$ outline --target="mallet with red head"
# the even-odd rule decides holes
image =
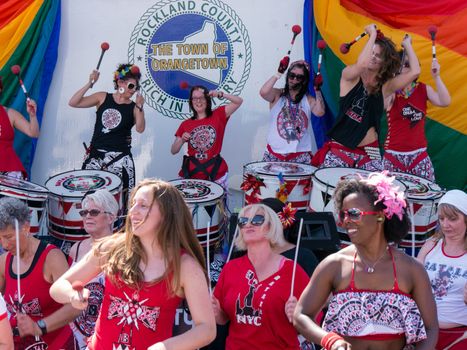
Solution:
[[[437,32],[437,28],[435,25],[431,25],[428,29],[428,31],[431,37],[432,43],[432,61],[433,61],[437,60],[436,55],[436,51],[435,40]],[[433,72],[434,73],[436,73],[436,69],[434,67]]]
[[[18,77],[18,80],[21,87],[26,97],[27,101],[31,100],[30,99],[28,92],[22,80],[21,75],[21,68],[19,65],[15,65],[11,67],[11,72]]]
[[[279,65],[278,72],[280,73],[284,73],[288,67],[288,66],[290,62],[290,54],[292,49],[295,42],[296,37],[300,34],[302,29],[299,25],[293,25],[292,28],[293,36],[291,42],[291,46],[287,53],[287,55],[282,58]]]
[[[321,73],[320,73],[322,61],[322,57],[323,51],[326,47],[327,46],[326,42],[322,39],[321,39],[317,41],[317,47],[319,50],[318,62],[317,71],[316,75],[314,79],[314,86],[318,89],[320,88],[323,82],[323,79]]]
[[[340,47],[340,52],[343,54],[347,54],[349,51],[352,45],[353,45],[366,35],[368,34],[365,32],[363,32],[353,40],[351,42],[347,43],[343,43]]]
[[[107,42],[103,42],[102,44],[101,42],[101,52],[96,68],[97,72],[99,70],[103,57],[105,53],[109,48],[110,47],[108,43]],[[92,82],[90,87],[92,88],[94,84],[94,82]]]

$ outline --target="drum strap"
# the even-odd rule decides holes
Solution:
[[[409,172],[414,169],[417,165],[427,157],[428,157],[428,153],[426,151],[422,151],[424,152],[419,153],[412,161],[410,165],[407,166],[400,162],[399,159],[389,152],[385,152],[385,158],[389,160],[392,164],[399,169],[400,169],[405,172]]]
[[[183,177],[186,178],[192,178],[195,174],[199,173],[203,173],[209,180],[213,181],[215,180],[221,164],[222,162],[222,158],[219,154],[214,157],[203,163],[194,157],[185,155],[183,159],[182,167]],[[190,161],[194,166],[193,170],[190,170]],[[208,168],[212,165],[212,169],[209,172]]]

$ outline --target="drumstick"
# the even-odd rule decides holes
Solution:
[[[364,32],[363,32],[353,40],[351,42],[347,43],[343,43],[340,47],[340,52],[343,54],[347,54],[349,51],[352,45],[359,41],[362,38],[368,33]]]
[[[293,25],[292,27],[293,37],[291,41],[291,46],[289,50],[288,51],[287,56],[289,56],[293,47],[296,38],[300,33],[302,29],[301,29],[300,25]]]
[[[207,272],[209,287],[209,292],[211,296],[212,294],[212,290],[210,272],[210,230],[211,220],[208,221],[207,230],[207,235],[206,239],[207,243],[206,250],[207,268]]]
[[[23,91],[26,97],[27,101],[31,100],[30,99],[28,92],[22,80],[21,75],[21,68],[19,65],[15,65],[11,67],[11,72],[18,77],[18,80]]]
[[[16,271],[17,279],[17,284],[18,302],[18,306],[19,312],[23,313],[22,309],[21,298],[21,289],[20,280],[21,276],[20,265],[20,252],[19,231],[19,224],[17,219],[15,217],[15,226],[16,246],[16,254],[17,262],[16,260],[17,273]]]
[[[290,297],[294,296],[293,295],[294,289],[294,284],[296,268],[298,256],[299,247],[300,243],[302,230],[303,224],[303,218],[301,218],[300,221],[299,231],[298,234],[296,247],[294,261],[292,276],[291,288]]]
[[[228,255],[226,260],[226,264],[230,260],[234,245],[235,240],[238,234],[239,228],[238,230],[238,225],[236,225],[236,229],[232,238],[231,244]]]
[[[109,48],[109,44],[107,42],[103,42],[101,45],[101,54],[96,67],[96,71],[98,71],[100,67],[103,57],[105,53]],[[94,84],[94,81],[92,81],[90,87],[92,88]]]
[[[432,61],[433,61],[437,60],[436,56],[436,52],[435,39],[437,31],[437,27],[433,25],[431,25],[428,29],[428,31],[431,37],[432,43]],[[434,74],[435,72],[436,74],[436,69],[432,69]]]
[[[410,215],[411,227],[412,237],[411,242],[411,246],[412,254],[411,252],[412,257],[415,257],[415,231],[414,216],[414,212],[413,203],[411,202],[409,202]]]
[[[463,335],[455,340],[455,341],[448,346],[441,350],[448,350],[450,349],[455,345],[461,342],[462,340],[467,339],[467,331],[464,331]]]

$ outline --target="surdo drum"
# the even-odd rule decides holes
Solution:
[[[0,197],[8,196],[20,199],[26,201],[30,211],[30,232],[33,234],[38,234],[42,223],[43,216],[46,206],[49,191],[44,187],[28,181],[12,178],[4,175],[0,175]]]
[[[83,221],[78,212],[82,209],[81,202],[87,192],[102,189],[108,190],[115,198],[121,209],[122,207],[122,180],[116,175],[107,171],[93,170],[75,170],[58,174],[50,178],[45,185],[50,192],[48,202],[48,207],[49,231],[51,235],[62,240],[75,241],[82,240],[90,236],[83,230]]]
[[[207,233],[209,224],[209,238],[210,246],[214,245],[222,239],[222,232],[221,227],[224,221],[224,189],[217,183],[205,180],[193,179],[179,179],[170,181],[169,182],[180,191],[192,215],[193,223],[199,242],[205,248],[207,244]]]
[[[425,242],[429,235],[436,227],[438,218],[437,211],[437,204],[444,193],[438,185],[426,179],[410,174],[398,172],[394,172],[390,174],[396,177],[396,179],[405,184],[407,188],[407,202],[408,206],[413,208],[413,221],[415,228],[414,234],[410,233],[400,242],[400,247],[404,248],[408,254],[414,255],[412,248],[418,251]],[[409,215],[411,215],[411,209],[408,207]]]
[[[247,183],[252,176],[257,178],[265,185],[258,187],[259,191],[251,187],[244,191],[245,204],[252,204],[266,198],[276,198],[277,192],[281,186],[281,181],[280,176],[283,177],[285,187],[287,191],[287,201],[295,208],[301,210],[306,210],[309,204],[311,181],[312,174],[317,169],[310,165],[287,162],[253,162],[245,165],[243,173],[244,179],[244,184],[248,185]]]

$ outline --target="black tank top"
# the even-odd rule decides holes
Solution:
[[[128,104],[120,104],[116,103],[111,93],[107,93],[104,103],[96,110],[96,121],[94,131],[91,142],[91,147],[95,149],[104,149],[108,151],[128,152],[131,147],[131,130],[135,123],[133,113],[135,105],[133,101]]]
[[[384,103],[381,91],[374,94],[368,94],[364,87],[361,78],[359,81],[346,96],[340,97],[338,116],[334,125],[328,133],[328,136],[347,147],[354,149],[358,146],[365,136],[367,132],[371,127],[375,127],[377,134],[380,128],[380,121],[384,108]]]

